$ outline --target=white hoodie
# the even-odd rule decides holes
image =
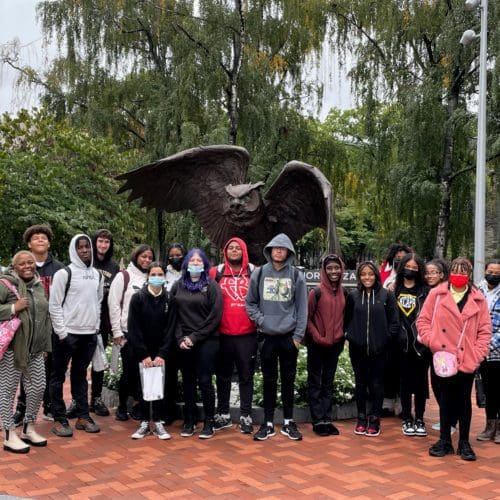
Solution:
[[[121,272],[116,275],[111,284],[108,296],[108,301],[109,315],[114,339],[123,336],[127,331],[128,312],[130,301],[133,295],[142,288],[146,281],[147,274],[138,269],[131,261],[126,269],[129,275],[129,282],[125,294],[123,293],[124,285],[124,273]],[[123,303],[121,308],[120,305],[123,296]]]
[[[69,248],[71,280],[66,299],[64,297],[68,277],[68,273],[65,269],[61,269],[54,274],[49,297],[49,310],[54,331],[62,341],[69,334],[87,335],[94,334],[99,330],[101,306],[103,295],[103,284],[98,271],[92,265],[88,266],[81,260],[76,251],[76,240],[82,237],[87,237],[91,246],[91,240],[87,235],[79,234],[72,238]]]

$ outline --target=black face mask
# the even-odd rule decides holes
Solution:
[[[398,266],[401,261],[401,259],[394,259],[393,262],[393,269],[396,270],[397,270]]]
[[[169,263],[175,270],[180,271],[182,266],[183,258],[181,257],[175,257],[173,258],[169,258],[168,261]]]
[[[408,269],[403,269],[403,277],[408,280],[416,280],[419,274],[419,272],[414,270]]]
[[[485,274],[485,279],[490,286],[496,287],[500,282],[500,275],[489,274]]]

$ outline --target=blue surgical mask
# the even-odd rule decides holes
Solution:
[[[148,282],[151,286],[156,287],[161,287],[165,285],[166,280],[164,277],[160,276],[152,276],[148,278]]]
[[[195,276],[199,276],[204,270],[204,266],[202,265],[189,265],[187,269],[190,274]]]

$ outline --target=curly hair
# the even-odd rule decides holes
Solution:
[[[40,224],[38,225],[33,225],[27,228],[23,235],[23,240],[26,244],[30,243],[32,237],[36,234],[43,234],[47,236],[49,242],[52,242],[54,236],[53,232],[51,228],[48,224]]]

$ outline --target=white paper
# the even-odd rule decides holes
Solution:
[[[165,373],[164,366],[160,366],[147,368],[144,367],[143,363],[139,363],[142,390],[143,394],[143,399],[146,401],[153,401],[163,399],[164,395],[164,375]]]

